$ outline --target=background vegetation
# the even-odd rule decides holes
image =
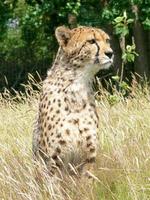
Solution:
[[[29,72],[36,77],[36,70],[44,78],[46,74],[46,70],[50,67],[57,50],[57,43],[54,34],[55,28],[60,25],[66,25],[72,28],[78,25],[84,25],[101,27],[109,33],[112,38],[112,46],[114,49],[115,55],[115,72],[122,73],[122,78],[127,77],[131,83],[132,78],[131,73],[138,73],[140,76],[150,78],[150,0],[83,0],[1,0],[0,3],[0,90],[3,91],[5,87],[19,90],[24,88],[19,84],[27,82],[27,76]],[[126,49],[127,45],[131,46],[127,49]]]

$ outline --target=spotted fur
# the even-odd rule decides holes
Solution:
[[[64,163],[68,165],[69,163],[75,165],[85,163],[91,163],[95,161],[97,149],[97,143],[98,115],[96,109],[94,97],[94,92],[92,87],[92,83],[95,75],[99,70],[108,68],[112,64],[113,58],[112,50],[109,43],[109,36],[103,31],[99,29],[90,27],[79,27],[71,30],[65,27],[58,27],[55,34],[60,46],[56,58],[52,67],[48,72],[47,78],[44,80],[40,97],[38,114],[33,135],[33,151],[36,159],[42,158],[48,166],[50,171],[54,173],[54,169],[58,167],[61,168]],[[79,163],[76,163],[78,159]]]

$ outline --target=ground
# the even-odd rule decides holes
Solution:
[[[97,158],[94,175],[98,179],[93,182],[93,186],[90,190],[84,179],[83,179],[79,186],[78,181],[68,177],[67,182],[64,181],[65,189],[68,195],[68,199],[75,200],[79,199],[90,200],[146,200],[150,199],[150,114],[150,98],[149,89],[145,88],[143,92],[140,90],[132,97],[124,99],[117,93],[113,98],[113,104],[108,93],[102,92],[98,102],[99,112],[100,117],[99,142],[100,147]],[[32,156],[32,126],[36,110],[36,98],[28,96],[27,98],[18,103],[12,101],[10,97],[9,100],[5,101],[1,98],[0,105],[0,160],[0,199],[7,200],[32,200],[36,199],[41,200],[49,200],[54,191],[51,183],[47,184],[49,178],[45,177],[45,183],[41,186],[35,181],[34,174],[34,170]],[[61,195],[57,194],[56,199],[62,199]]]

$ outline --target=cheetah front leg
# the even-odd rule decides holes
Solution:
[[[83,175],[87,177],[88,178],[92,178],[93,176],[94,168],[96,157],[96,155],[92,155],[92,157],[88,156],[90,157],[86,159],[83,170],[84,170]]]
[[[84,175],[85,175],[90,178],[91,178],[94,170],[95,160],[96,162],[97,148],[97,138],[95,133],[93,134],[88,134],[85,139],[86,143],[85,141],[85,150],[86,150],[85,154],[86,156],[84,168],[83,171],[84,169]]]

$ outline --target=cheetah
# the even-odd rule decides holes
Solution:
[[[57,169],[61,170],[63,166],[71,165],[77,168],[81,165],[84,170],[84,166],[91,166],[95,162],[98,145],[98,138],[97,134],[98,126],[98,121],[99,121],[95,103],[93,86],[92,84],[96,73],[103,69],[107,69],[113,64],[113,52],[110,46],[110,37],[102,30],[97,28],[80,26],[71,30],[65,26],[56,27],[55,35],[59,44],[59,48],[54,63],[50,70],[48,70],[47,77],[43,82],[43,84],[39,102],[38,114],[33,133],[33,151],[35,159],[44,161],[50,173],[54,174]]]

